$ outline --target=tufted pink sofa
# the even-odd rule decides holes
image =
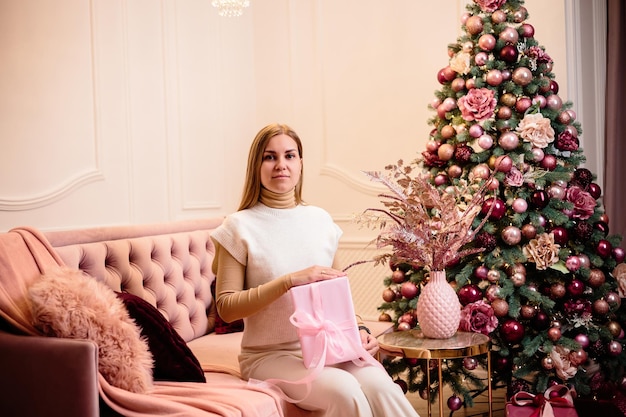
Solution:
[[[201,364],[207,378],[207,390],[213,384],[226,381],[246,387],[246,381],[241,380],[237,359],[242,333],[214,334],[210,311],[213,303],[211,288],[214,277],[211,268],[214,252],[213,244],[209,237],[212,230],[222,222],[221,217],[157,224],[105,227],[75,230],[43,232],[43,236],[66,266],[83,270],[92,277],[105,283],[115,291],[124,291],[139,296],[153,305],[163,314],[188,345]],[[97,378],[97,346],[88,341],[68,340],[11,334],[0,330],[0,416],[81,416],[118,415],[100,402]],[[279,410],[275,410],[275,399],[251,390],[250,398],[242,398],[242,403],[257,411],[262,408],[268,408],[267,415],[295,417],[312,415],[288,403],[282,402]],[[388,330],[388,323],[366,322],[376,335]],[[15,262],[8,257],[19,256],[8,250],[0,252],[0,265]],[[0,243],[11,248],[12,232],[0,234]]]

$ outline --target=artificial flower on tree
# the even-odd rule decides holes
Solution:
[[[460,330],[485,333],[492,339],[493,385],[508,388],[508,396],[522,390],[540,394],[556,383],[570,386],[582,397],[612,398],[626,390],[626,354],[623,350],[626,310],[621,301],[626,295],[626,268],[624,250],[620,247],[621,237],[609,233],[609,219],[601,204],[601,189],[592,173],[581,165],[586,161],[578,139],[583,132],[570,103],[562,101],[552,69],[554,62],[536,39],[523,0],[474,0],[461,19],[463,34],[448,46],[448,64],[436,74],[441,86],[430,105],[436,114],[428,121],[433,127],[425,149],[411,167],[427,175],[428,182],[445,196],[445,192],[483,181],[495,195],[485,197],[471,227],[479,232],[462,247],[466,256],[460,259],[445,258],[447,279],[456,290],[461,307]],[[393,321],[398,331],[419,327],[415,312],[427,274],[423,258],[429,249],[404,251],[403,242],[383,234],[378,242],[388,244],[392,254],[385,255],[392,271],[386,279],[380,319]],[[471,406],[473,397],[485,389],[485,381],[472,371],[485,364],[485,358],[444,361],[442,378],[454,393],[447,403],[453,411],[464,405]],[[384,361],[388,371],[405,388],[434,400],[438,386],[427,387],[425,373],[439,371],[414,360],[395,359]],[[383,202],[393,223],[395,216],[412,218],[412,206],[397,203]],[[419,238],[412,230],[406,230],[407,239]],[[423,223],[437,231],[440,223]],[[423,233],[420,220],[413,225]],[[462,211],[463,201],[456,201]]]

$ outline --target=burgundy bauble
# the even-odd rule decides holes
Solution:
[[[594,229],[598,230],[603,233],[604,236],[607,236],[609,232],[609,226],[607,222],[600,220],[596,222],[595,222],[593,226]]]
[[[565,227],[559,226],[552,228],[550,232],[554,235],[554,239],[555,243],[560,245],[562,246],[566,245],[569,240],[569,233],[568,231]]]
[[[541,310],[539,310],[536,315],[532,318],[531,322],[534,329],[541,331],[547,329],[550,325],[550,319],[548,315],[545,311]]]
[[[618,263],[622,263],[626,257],[624,249],[620,247],[614,247],[612,251],[612,255],[616,262]]]
[[[476,369],[478,362],[476,358],[472,357],[467,357],[463,359],[463,364],[464,368],[471,371],[472,370]]]
[[[542,209],[546,207],[548,205],[550,198],[548,194],[545,190],[537,190],[532,193],[531,198],[531,203],[537,208]]]
[[[411,282],[412,281],[408,281],[403,283],[400,290],[403,297],[408,298],[406,299],[411,299],[417,296],[418,292],[418,288],[415,283]]]
[[[489,216],[490,219],[499,220],[505,215],[506,211],[506,206],[504,202],[500,199],[492,197],[488,199],[483,203],[481,211],[483,215],[487,215],[491,209],[491,213]]]
[[[517,61],[518,56],[518,52],[516,47],[512,45],[506,45],[500,50],[499,54],[500,58],[506,62],[511,63]],[[525,85],[520,83],[516,82],[516,84]],[[515,71],[513,75],[515,81]],[[519,77],[523,77],[520,74]],[[524,78],[525,76],[527,74],[524,74]],[[524,80],[525,83],[525,77]]]
[[[479,279],[482,280],[486,280],[489,269],[484,265],[479,265],[474,271],[474,276]]]
[[[597,243],[596,248],[596,253],[603,258],[605,258],[609,257],[612,253],[612,248],[613,250],[611,243],[607,240],[602,239]]]
[[[523,113],[532,105],[532,101],[529,97],[523,96],[518,99],[515,106],[517,111],[521,113]]]
[[[619,341],[613,340],[608,344],[608,351],[611,355],[615,356],[619,356],[622,352],[623,348],[622,344]]]
[[[587,190],[591,196],[595,199],[601,198],[600,197],[602,192],[601,191],[601,187],[596,183],[592,183],[588,186]]]
[[[478,285],[472,284],[467,284],[460,288],[457,295],[458,295],[459,301],[463,306],[481,300],[483,296],[482,292]]]
[[[523,325],[518,321],[514,319],[508,319],[502,324],[500,328],[500,332],[501,336],[505,342],[512,344],[516,344],[520,342],[523,338],[525,334],[525,330]]]
[[[534,27],[531,24],[525,23],[521,25],[521,35],[526,38],[530,38],[534,36],[535,31]]]
[[[448,408],[453,411],[457,411],[458,410],[462,407],[463,403],[462,399],[455,395],[453,395],[448,398],[447,403]]]
[[[584,282],[578,279],[574,278],[567,285],[567,292],[573,297],[579,297],[583,294],[585,289],[585,285]]]

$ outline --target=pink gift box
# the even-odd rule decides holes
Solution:
[[[295,310],[290,319],[297,328],[301,344],[304,364],[308,368],[315,367],[321,362],[327,365],[349,361],[356,360],[365,355],[370,356],[362,347],[347,276],[334,279],[316,282],[306,285],[293,287],[290,291]]]
[[[506,405],[506,417],[530,417],[533,413],[537,413],[537,407],[531,406],[517,406],[508,402]],[[552,407],[553,412],[555,417],[579,417],[574,407]],[[534,414],[539,416],[542,414]]]

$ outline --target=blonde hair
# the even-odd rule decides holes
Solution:
[[[262,186],[261,181],[260,171],[263,160],[263,155],[269,141],[273,137],[284,134],[292,138],[296,143],[299,156],[303,156],[301,140],[295,131],[285,124],[274,123],[264,127],[257,134],[252,143],[249,151],[246,175],[241,202],[239,206],[238,211],[253,207],[259,200]],[[302,190],[303,176],[301,172],[300,178],[295,188],[295,198],[296,204],[302,204]]]

